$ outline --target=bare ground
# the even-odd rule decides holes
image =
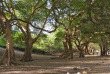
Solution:
[[[93,56],[87,56],[84,58],[79,58],[76,56],[73,57],[75,58],[71,60],[69,59],[55,59],[53,58],[58,56],[55,56],[43,55],[33,54],[34,61],[28,62],[18,62],[21,64],[17,66],[0,66],[0,74],[110,74],[110,58],[109,56],[105,57]],[[15,51],[17,59],[19,60],[20,57],[21,59],[21,57],[23,53],[24,52],[16,51]],[[4,54],[4,49],[2,48],[0,48],[0,59],[1,59],[3,52]]]

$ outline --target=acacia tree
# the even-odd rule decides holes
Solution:
[[[1,61],[1,64],[10,65],[16,64],[15,54],[14,51],[13,47],[13,43],[11,35],[12,22],[11,19],[13,18],[12,13],[13,15],[13,10],[11,10],[12,8],[10,4],[11,2],[11,0],[9,1],[1,0],[0,3],[0,30],[5,34],[6,40],[6,50]]]
[[[16,23],[18,24],[16,24],[21,31],[24,35],[25,45],[25,51],[23,56],[21,60],[22,61],[29,61],[33,60],[32,57],[31,53],[32,51],[32,47],[33,45],[40,36],[40,34],[43,32],[41,31],[52,32],[54,31],[50,31],[43,29],[45,26],[49,16],[51,12],[50,9],[51,11],[51,9],[47,7],[47,0],[42,0],[34,1],[36,0],[29,1],[25,1],[25,0],[23,1],[16,1],[14,9],[15,9],[15,13],[14,17],[16,17],[12,20],[16,20]],[[32,27],[37,28],[39,30],[40,30],[36,36],[36,37],[33,38],[31,33]],[[38,24],[42,24],[43,21],[43,25],[42,26],[40,25],[42,27],[40,28],[41,27],[36,27],[37,23]],[[18,17],[18,15],[22,17],[23,18]],[[21,5],[23,8],[20,8]],[[17,10],[19,11],[16,11]]]
[[[105,56],[108,49],[107,46],[108,48],[107,44],[108,46],[108,37],[110,33],[109,26],[110,28],[109,24],[110,24],[109,20],[110,22],[110,16],[109,18],[110,14],[109,11],[110,13],[110,7],[109,9],[110,5],[110,1],[108,0],[105,1],[101,0],[97,0],[94,4],[93,8],[91,9],[90,10],[88,13],[91,23],[94,23],[92,24],[96,27],[94,27],[94,31],[93,31],[91,32],[94,32],[95,30],[95,33],[96,31],[98,35],[99,33],[98,37],[99,35],[99,39],[97,40],[99,40],[99,44],[101,52],[101,56]]]
[[[94,0],[91,0],[91,4],[87,5],[86,6],[86,1],[82,0],[78,1],[80,0],[77,1],[71,0],[66,1],[68,0],[62,0],[64,1],[60,0],[61,1],[57,0],[53,0],[55,1],[52,1],[53,11],[54,18],[57,23],[64,28],[66,32],[65,36],[64,45],[65,49],[69,50],[68,51],[61,55],[60,57],[63,58],[62,56],[64,55],[65,58],[70,56],[72,60],[73,56],[72,45],[71,41],[72,43],[72,37],[74,37],[76,32],[77,32],[78,27],[80,27],[84,25],[85,23],[89,21],[89,20],[86,13],[88,10],[89,9],[93,6]]]

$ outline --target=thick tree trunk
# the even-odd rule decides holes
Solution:
[[[33,45],[31,41],[30,40],[26,40],[25,43],[25,47],[26,45],[25,51],[21,60],[22,61],[26,62],[34,60],[32,58],[32,45]]]
[[[83,46],[78,38],[77,38],[75,42],[77,48],[79,52],[79,57],[81,58],[85,57],[84,54],[83,50]],[[77,42],[76,43],[76,41],[77,41]],[[78,43],[78,44],[77,45],[77,43]]]
[[[67,58],[68,56],[67,57],[68,51],[68,46],[66,40],[63,41],[64,49],[64,53],[63,53],[58,57],[61,58]]]
[[[65,51],[66,52],[68,52],[68,47],[66,39],[63,43]]]
[[[101,48],[101,56],[107,56],[107,49],[104,45],[102,50]]]
[[[107,55],[105,53],[105,49],[101,49],[101,54],[99,55],[103,56]]]
[[[33,45],[30,31],[28,22],[26,25],[26,30],[25,43],[25,51],[21,60],[22,61],[26,62],[34,60],[32,58],[32,53],[31,55],[32,51],[32,47]]]
[[[69,46],[69,50],[71,59],[73,59],[73,53],[71,40],[70,34],[69,36],[68,42]]]
[[[16,64],[15,54],[13,48],[13,43],[11,35],[11,27],[10,23],[7,23],[7,26],[5,34],[6,34],[6,49],[5,54],[4,54],[2,59],[1,62],[1,63],[9,66],[10,65]]]
[[[65,37],[65,39],[63,43],[65,51],[63,51],[65,52],[58,57],[62,58],[68,58],[73,59],[73,56],[72,45],[70,36],[69,31],[67,31]]]
[[[107,41],[103,38],[101,38],[101,42],[103,42],[99,44],[101,51],[100,50],[101,54],[99,55],[103,56],[107,56],[107,52],[108,50],[107,45],[108,45]]]

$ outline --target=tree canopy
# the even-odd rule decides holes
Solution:
[[[73,59],[73,55],[75,48],[79,53],[79,57],[83,57],[86,53],[90,54],[88,48],[90,43],[95,43],[99,44],[101,53],[102,56],[106,56],[106,54],[108,50],[110,41],[109,37],[110,33],[109,27],[110,21],[110,0],[0,0],[0,39],[1,46],[5,45],[6,47],[6,51],[4,56],[2,56],[6,58],[1,60],[3,64],[6,60],[5,64],[10,65],[15,64],[16,62],[15,55],[13,47],[17,47],[22,46],[20,47],[25,48],[23,56],[20,61],[32,61],[33,59],[31,53],[32,55],[33,48],[45,50],[46,52],[50,52],[57,51],[60,49],[64,51],[65,52],[58,57],[62,58],[66,58],[71,57],[69,58]]]

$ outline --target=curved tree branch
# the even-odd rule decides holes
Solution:
[[[37,36],[33,39],[32,38],[32,43],[35,43],[38,38],[39,38],[41,33],[42,33],[43,29],[44,28],[48,18],[50,14],[50,11],[48,15],[47,15],[43,25],[42,26],[41,30],[40,31]]]
[[[54,30],[51,30],[53,31],[43,29],[43,31],[50,33],[55,32],[57,28],[57,26],[54,26]],[[34,25],[31,24],[33,23],[30,24],[33,28],[41,30],[42,28],[34,26]]]

